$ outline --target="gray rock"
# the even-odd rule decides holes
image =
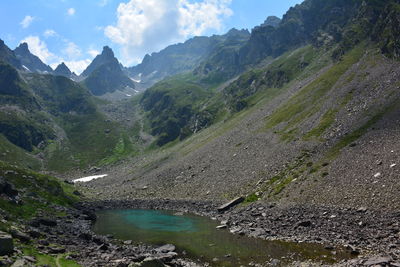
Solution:
[[[221,212],[225,211],[243,202],[244,201],[244,197],[239,197],[237,198],[236,198],[225,204],[224,204],[217,208],[218,211]]]
[[[170,244],[165,244],[167,245],[164,245],[155,249],[155,251],[159,252],[160,253],[165,253],[172,252],[176,250],[176,247],[174,245]]]
[[[13,237],[18,239],[23,242],[29,242],[31,240],[30,236],[24,233],[13,227],[10,232],[12,236]]]
[[[30,266],[26,264],[28,263],[23,259],[19,259],[15,261],[11,266],[12,267],[23,267]]]
[[[374,257],[369,259],[363,264],[367,266],[372,266],[380,264],[389,264],[392,259],[389,257]]]
[[[12,254],[14,249],[13,240],[11,236],[11,235],[8,234],[3,232],[0,232],[0,256]]]

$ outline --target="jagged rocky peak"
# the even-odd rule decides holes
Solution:
[[[81,75],[81,77],[87,77],[94,71],[101,66],[107,64],[111,63],[112,64],[117,64],[119,65],[118,59],[115,58],[114,53],[110,47],[106,46],[104,46],[101,54],[97,55],[92,62],[85,70]]]
[[[29,45],[25,42],[23,43],[22,43],[15,49],[15,53],[23,54],[27,54],[30,53],[28,46]]]
[[[104,46],[102,51],[101,56],[106,58],[113,59],[115,57],[114,54],[113,50],[109,47],[108,46]]]
[[[68,77],[71,77],[72,73],[69,68],[68,68],[64,62],[62,62],[62,63],[58,65],[54,72],[57,75]]]
[[[264,22],[261,26],[271,26],[275,28],[278,27],[281,21],[281,19],[275,16],[269,16]]]
[[[28,45],[25,41],[24,43],[20,43],[20,45],[13,51],[18,60],[22,63],[24,69],[30,71],[40,73],[51,73],[53,72],[52,68],[41,61],[40,58],[30,52]]]

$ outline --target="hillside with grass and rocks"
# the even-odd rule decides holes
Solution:
[[[355,258],[334,263],[338,266],[400,266],[400,38],[400,2],[396,0],[378,1],[338,0],[307,0],[291,8],[282,18],[272,17],[250,31],[233,29],[223,35],[197,37],[146,56],[140,65],[123,67],[107,45],[78,78],[62,63],[54,71],[30,52],[26,43],[13,50],[0,42],[0,266],[148,266],[141,262],[149,257],[165,266],[209,266],[188,261],[183,253],[144,244],[133,245],[111,237],[94,235],[91,228],[97,210],[126,208],[161,209],[194,213],[215,218],[232,233],[270,240],[323,243],[330,252],[345,248]],[[76,178],[103,174],[107,176],[85,183],[72,183]],[[308,262],[312,267],[322,263]],[[294,262],[294,267],[305,263]]]

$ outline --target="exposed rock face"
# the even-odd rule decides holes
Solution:
[[[58,65],[56,69],[54,70],[54,74],[62,76],[69,78],[71,78],[73,74],[70,70],[65,64],[63,61],[62,63]]]
[[[123,90],[127,88],[135,89],[135,84],[131,79],[126,76],[122,70],[121,65],[115,57],[113,52],[107,45],[103,49],[102,54],[97,56],[93,61],[81,75],[80,78],[85,78],[84,83],[94,95],[99,96],[103,95],[107,93],[112,93],[118,90]]]
[[[261,26],[271,26],[275,28],[278,27],[281,21],[281,19],[275,16],[269,16]]]
[[[0,39],[0,61],[1,61],[5,62],[18,69],[22,69],[22,66],[20,62],[17,58],[15,54],[9,47],[5,45],[4,41]]]
[[[40,59],[40,58],[34,55],[29,51],[28,44],[26,43],[21,43],[14,51],[15,54],[17,58],[21,63],[22,64],[24,69],[32,72],[43,73],[52,73],[53,71],[51,67],[43,63]]]

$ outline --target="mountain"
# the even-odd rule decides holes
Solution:
[[[213,54],[217,53],[215,50],[225,46],[223,42],[231,42],[232,46],[235,41],[231,39],[237,39],[236,42],[243,42],[247,40],[249,36],[249,32],[245,30],[239,30],[233,29],[225,35],[214,35],[210,37],[195,37],[190,39],[185,42],[169,46],[159,52],[146,55],[141,63],[138,65],[127,69],[127,71],[132,78],[139,80],[147,87],[151,86],[156,82],[170,76],[191,71],[198,67],[200,63]]]
[[[9,64],[18,69],[22,69],[22,67],[21,63],[17,58],[14,52],[6,45],[5,45],[4,41],[0,39],[0,61],[2,61]]]
[[[87,77],[100,66],[111,63],[115,63],[119,64],[117,59],[115,57],[113,52],[111,48],[107,46],[104,46],[101,54],[96,56],[94,59],[82,73],[80,76],[83,77]]]
[[[34,55],[29,51],[28,44],[26,43],[21,43],[14,51],[14,53],[23,66],[23,68],[28,70],[32,72],[43,73],[52,73],[53,71],[51,67],[43,63],[38,57]]]
[[[135,89],[135,84],[123,71],[119,62],[115,57],[113,51],[109,47],[105,46],[101,54],[97,56],[81,75],[81,77],[85,77],[83,83],[94,95],[99,96],[109,93],[113,93],[117,91],[131,91]]]
[[[70,69],[66,66],[64,62],[63,62],[57,66],[53,73],[53,74],[63,76],[68,78],[73,79],[77,78],[76,74],[71,72]]]
[[[226,202],[240,196],[247,196],[246,203],[256,202],[260,205],[296,206],[300,209],[310,205],[322,211],[329,206],[359,214],[362,206],[371,210],[383,210],[397,214],[400,207],[399,182],[397,169],[400,149],[399,143],[400,83],[400,65],[398,60],[400,43],[399,34],[400,3],[396,1],[307,0],[290,9],[277,27],[264,25],[254,28],[249,39],[239,50],[239,66],[242,70],[235,79],[219,85],[208,84],[191,73],[176,75],[157,83],[143,94],[139,102],[151,133],[156,137],[154,145],[162,147],[158,150],[152,146],[151,152],[112,169],[117,172],[95,188],[106,199],[116,195],[128,198],[133,195],[138,198],[196,199]],[[218,74],[229,63],[221,61],[221,68],[214,67],[210,73]],[[350,237],[346,235],[342,240],[347,243]],[[120,188],[115,187],[116,182],[124,185]],[[256,206],[250,206],[249,210],[256,211]]]
[[[281,21],[281,19],[275,16],[270,16],[263,22],[265,23],[261,24],[261,27],[264,27],[271,26],[275,28],[278,27]]]

